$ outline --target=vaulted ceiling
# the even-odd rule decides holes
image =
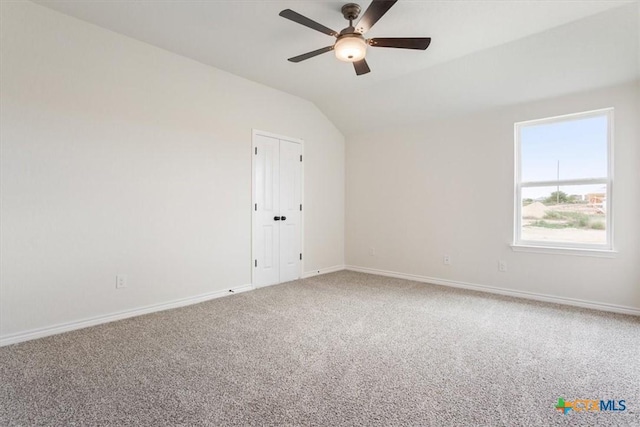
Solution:
[[[338,61],[331,52],[297,64],[287,62],[287,58],[332,44],[333,38],[278,17],[280,10],[290,8],[338,31],[347,25],[340,12],[343,1],[81,1],[39,0],[39,4],[209,65],[312,101],[346,134],[386,125],[397,125],[516,103],[629,81],[638,77],[640,65],[639,40],[640,6],[638,0],[579,1],[508,1],[400,1],[368,32],[367,37],[433,37],[427,52],[379,48],[368,50],[367,59],[373,72],[357,77],[351,65]],[[370,4],[368,0],[361,3],[363,10]]]

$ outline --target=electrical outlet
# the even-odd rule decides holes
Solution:
[[[443,258],[443,264],[446,265],[451,265],[452,263],[451,257],[448,255],[444,255]]]
[[[128,285],[127,280],[127,276],[125,275],[117,275],[116,278],[116,289],[126,288]]]
[[[369,255],[371,256],[375,256],[376,255],[376,251],[374,247],[371,247],[369,251]]]
[[[502,260],[499,260],[498,269],[501,272],[507,272],[507,265],[506,261]]]

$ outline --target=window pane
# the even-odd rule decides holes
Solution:
[[[548,181],[557,180],[559,171],[559,179],[563,180],[572,179],[607,177],[607,160],[608,120],[606,115],[593,117],[535,125],[520,126],[521,162],[522,182]]]
[[[605,184],[600,185],[560,186],[559,191],[556,186],[548,187],[531,187],[522,189],[521,212],[522,217],[521,240],[546,243],[607,244],[606,226],[607,222],[607,188]]]

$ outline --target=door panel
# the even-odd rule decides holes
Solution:
[[[276,259],[277,254],[274,253],[277,245],[275,245],[274,238],[275,230],[273,225],[263,225],[262,232],[263,230],[263,238],[264,244],[263,248],[262,267],[264,269],[272,269],[274,266],[273,260]]]
[[[280,160],[278,139],[264,136],[256,135],[254,142],[257,149],[254,166],[254,200],[258,207],[254,206],[254,253],[256,264],[254,261],[254,286],[264,286],[279,282],[280,251],[278,222],[274,221],[274,217],[279,215],[279,164]]]
[[[294,280],[300,277],[301,229],[301,213],[300,209],[301,197],[301,145],[296,143],[280,140],[280,214],[286,218],[280,226],[280,282]]]

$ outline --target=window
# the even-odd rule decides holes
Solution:
[[[515,123],[516,165],[516,195],[514,249],[521,247],[536,247],[612,251],[612,140],[613,108],[525,122]]]

